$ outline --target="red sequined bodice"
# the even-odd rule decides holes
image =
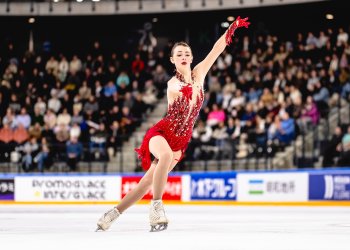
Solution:
[[[176,160],[180,161],[183,158],[185,149],[186,149],[188,144],[192,137],[193,127],[204,100],[204,91],[201,83],[200,85],[185,82],[182,76],[178,72],[176,76],[179,81],[180,89],[178,94],[172,103],[169,103],[167,112],[164,118],[162,119],[149,129],[146,134],[140,148],[134,150],[138,153],[138,157],[142,160],[142,166],[146,171],[150,166],[150,156],[148,143],[151,138],[156,135],[162,135],[167,141],[172,150],[175,151],[181,150],[182,154],[181,158]]]

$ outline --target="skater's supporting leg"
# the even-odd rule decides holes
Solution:
[[[135,188],[129,192],[126,196],[124,196],[120,203],[115,207],[106,212],[100,219],[97,224],[99,228],[96,230],[101,230],[105,231],[110,227],[114,220],[118,218],[120,214],[143,197],[150,189],[152,185],[154,172],[156,167],[157,167],[158,161],[156,158],[152,163],[150,168],[145,174]],[[158,201],[152,201],[151,209],[156,208],[153,212],[161,207],[161,211],[156,212],[158,215],[163,213],[163,223],[158,223],[160,219],[156,220],[153,220],[153,225],[150,231],[158,231],[163,230],[167,228],[167,220],[165,216],[164,209],[162,203]],[[181,155],[181,150],[173,152],[173,159],[167,170],[168,173],[174,168],[178,161]],[[158,204],[156,207],[153,205]]]
[[[158,158],[158,163],[154,171],[153,178],[153,199],[156,200],[162,199],[162,198],[167,180],[168,175],[168,171],[173,160],[173,152],[165,138],[161,136],[155,136],[150,140],[149,145],[150,152]]]
[[[154,172],[153,179],[153,200],[151,201],[150,212],[149,216],[151,228],[151,232],[165,230],[168,224],[168,221],[165,215],[164,206],[163,208],[162,198],[167,181],[168,175],[169,170],[173,161],[174,154],[167,142],[164,138],[160,136],[156,136],[151,139],[149,147],[151,152],[156,156],[159,160]]]

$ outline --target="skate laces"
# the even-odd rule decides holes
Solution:
[[[116,209],[118,208],[114,208],[110,210],[104,214],[104,217],[106,221],[111,222],[115,220],[120,214],[118,210]]]
[[[165,213],[163,205],[161,201],[155,201],[153,204],[153,208],[159,217],[160,216],[165,217]]]

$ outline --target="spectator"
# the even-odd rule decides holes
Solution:
[[[26,108],[21,108],[20,114],[16,115],[16,124],[18,125],[20,123],[25,127],[23,128],[28,129],[30,127],[31,123],[31,117],[27,112]]]
[[[49,99],[48,104],[48,109],[52,110],[53,112],[57,114],[61,108],[62,105],[60,100],[58,99],[57,95],[53,95],[55,96],[51,96],[53,97]]]
[[[41,143],[40,148],[38,153],[34,158],[34,162],[37,163],[38,169],[41,173],[42,172],[44,171],[44,166],[48,167],[49,163],[51,163],[50,150],[49,145],[46,138],[44,136],[41,140]]]
[[[43,101],[42,97],[39,96],[37,99],[37,101],[34,106],[34,111],[37,116],[40,114],[40,115],[44,115],[46,111],[47,106],[45,102]]]
[[[0,160],[5,161],[8,159],[9,153],[13,150],[14,146],[13,142],[14,138],[14,134],[12,129],[10,128],[9,124],[5,123],[4,123],[2,128],[0,130]]]
[[[226,127],[224,122],[222,121],[221,120],[218,124],[218,126],[214,129],[212,137],[215,139],[215,146],[219,147],[218,148],[218,150],[222,150],[224,146],[225,139],[228,138],[227,127]]]
[[[15,115],[11,109],[12,108],[8,108],[6,112],[6,115],[3,117],[2,122],[3,125],[6,124],[12,129],[15,129],[13,128],[17,127],[17,121]]]
[[[79,142],[77,138],[73,137],[68,141],[67,141],[66,145],[67,163],[71,171],[76,171],[77,169],[77,164],[81,159],[83,152],[83,147],[81,143],[82,142]]]
[[[119,87],[123,84],[125,84],[127,87],[130,83],[130,79],[127,73],[128,72],[122,71],[119,75],[116,82],[117,86]]]
[[[300,120],[301,124],[299,124],[300,126],[304,128],[308,128],[309,127],[308,125],[310,122],[314,126],[318,124],[320,116],[316,103],[313,100],[312,96],[308,96],[304,108],[303,108]]]
[[[107,142],[108,134],[105,126],[102,122],[97,130],[92,128],[91,130],[90,143],[89,145],[90,153],[95,159],[104,159],[106,158],[106,154]]]
[[[295,135],[295,131],[294,120],[291,118],[290,118],[288,113],[286,112],[283,114],[282,121],[279,122],[278,119],[276,123],[275,122],[276,129],[275,133],[272,139],[278,139],[278,140],[282,145],[286,145],[290,144],[292,140],[293,140]]]
[[[88,85],[87,81],[85,79],[82,83],[82,85],[79,89],[79,94],[82,100],[85,101],[89,99],[91,97],[92,93],[91,89]]]
[[[39,146],[35,137],[32,137],[29,141],[25,143],[21,149],[22,149],[23,153],[24,154],[22,158],[23,169],[26,173],[27,172],[33,169],[34,165],[33,158],[37,155],[39,150]]]
[[[42,128],[40,124],[39,123],[35,123],[34,126],[32,126],[30,127],[28,133],[29,131],[29,136],[31,137],[35,137],[36,139],[40,139],[42,135]]]
[[[339,158],[340,154],[340,150],[342,138],[342,130],[340,126],[337,126],[335,129],[334,133],[330,141],[326,143],[326,144],[321,153],[322,157],[323,155],[322,166],[325,167],[335,166],[334,158],[338,156]]]
[[[13,131],[13,140],[17,145],[21,145],[29,139],[29,134],[28,132],[22,123],[19,123],[17,128]]]

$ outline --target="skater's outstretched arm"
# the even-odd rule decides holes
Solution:
[[[240,19],[240,17],[237,17],[237,18],[229,27],[226,31],[216,42],[213,47],[204,60],[199,63],[193,70],[195,75],[196,75],[198,81],[203,82],[206,75],[211,67],[219,56],[224,50],[226,46],[230,44],[232,41],[232,36],[233,36],[236,29],[242,27],[248,28],[248,27],[250,23],[246,21],[248,20],[248,18]]]

